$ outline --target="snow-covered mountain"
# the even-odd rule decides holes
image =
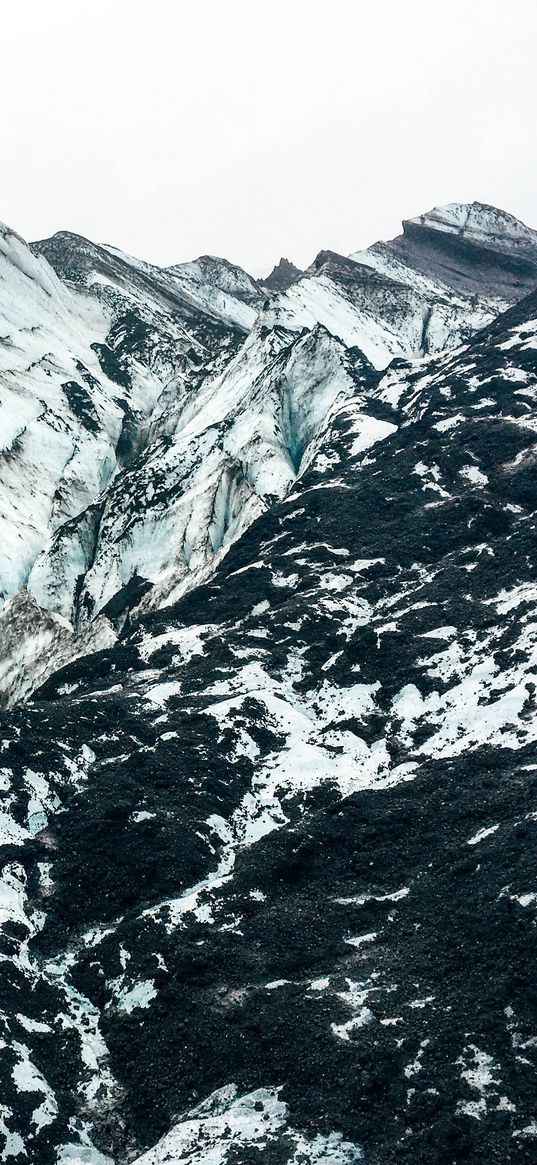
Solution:
[[[293,284],[274,306],[270,316],[290,327],[310,327],[318,321],[349,345],[357,345],[377,368],[384,368],[392,357],[412,358],[434,354],[465,339],[504,308],[534,288],[537,278],[537,234],[512,216],[477,202],[467,207],[455,203],[404,223],[403,235],[388,243],[377,243],[365,251],[352,253],[350,259],[322,250],[304,278]]]
[[[263,287],[227,261],[207,257],[163,270],[65,232],[30,247],[6,228],[2,235],[2,409],[2,531],[6,551],[0,570],[2,650],[0,687],[12,701],[69,658],[112,641],[127,614],[174,600],[212,570],[235,538],[274,498],[282,497],[309,460],[334,402],[374,378],[394,357],[420,358],[458,343],[527,291],[537,264],[537,235],[501,212],[477,206],[443,208],[406,225],[402,238],[346,259],[323,251],[305,275],[282,260],[285,291],[269,290],[274,271]]]
[[[3,688],[14,707],[2,717],[1,908],[0,1159],[48,1165],[254,1165],[318,1165],[532,1161],[536,1132],[537,1011],[534,999],[537,651],[535,535],[537,422],[537,234],[502,212],[474,204],[442,208],[405,223],[402,237],[347,258],[325,252],[282,290],[211,257],[163,270],[65,233],[30,247],[6,228],[1,234],[0,331]]]

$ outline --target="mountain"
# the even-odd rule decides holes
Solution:
[[[471,226],[445,228],[464,212],[458,205],[423,216],[397,240],[346,259],[323,251],[309,270],[284,291],[270,293],[233,264],[208,256],[164,270],[64,231],[30,247],[6,228],[2,234],[3,406],[7,419],[1,480],[3,496],[2,528],[8,549],[0,575],[1,615],[0,689],[10,704],[71,658],[112,642],[128,617],[177,598],[213,570],[234,539],[276,497],[282,497],[309,458],[335,399],[377,376],[393,358],[421,358],[460,342],[526,291],[537,262],[537,234],[507,215],[476,204],[467,209]],[[488,258],[474,262],[477,244]]]
[[[4,614],[4,657],[0,664],[4,689],[19,695],[37,674],[41,655],[45,669],[89,645],[88,635],[73,645],[73,595],[46,597],[41,565],[34,588],[33,569],[56,535],[64,542],[73,530],[69,579],[76,591],[93,559],[104,501],[120,475],[126,482],[130,465],[142,456],[148,444],[166,441],[170,410],[185,402],[209,371],[224,365],[239,347],[254,320],[263,295],[249,276],[223,261],[203,259],[165,272],[65,232],[31,248],[5,227],[0,235],[1,403],[3,460],[0,472],[3,498],[0,522],[5,550],[0,570],[0,595],[8,602]],[[105,620],[88,632],[91,641],[105,643],[115,634]]]
[[[272,317],[289,327],[311,327],[314,322],[320,322],[349,345],[357,345],[377,368],[384,368],[393,357],[412,358],[434,354],[467,339],[470,334],[535,286],[537,279],[537,234],[506,213],[478,203],[467,206],[452,204],[403,223],[403,235],[389,243],[378,243],[347,258],[330,251],[321,251],[304,277],[277,300]]]
[[[352,257],[357,261],[369,264],[376,270],[404,283],[408,281],[408,267],[412,270],[417,281],[421,278],[424,292],[429,283],[439,295],[442,287],[467,295],[488,298],[493,306],[500,299],[507,304],[520,300],[522,287],[529,293],[534,289],[537,276],[536,253],[536,232],[505,212],[476,202],[469,205],[453,204],[439,208],[403,223],[403,234],[388,243],[377,243],[364,252],[357,252]]]
[[[287,259],[282,257],[279,262],[265,279],[260,280],[261,285],[273,292],[278,292],[287,290],[291,285],[299,279],[303,272]]]
[[[536,235],[504,213],[475,205],[443,208],[405,224],[401,238],[346,259],[326,252],[290,288],[270,295],[232,265],[206,258],[162,271],[68,235],[29,248],[8,230],[2,237],[2,404],[10,447],[3,468],[6,691],[14,705],[2,722],[2,1059],[2,1158],[52,1165],[203,1165],[309,1165],[532,1161],[536,1131],[535,891],[537,626],[535,545],[537,349]]]
[[[61,279],[73,287],[98,293],[99,298],[126,312],[129,307],[148,322],[154,323],[154,314],[158,315],[158,326],[163,329],[167,324],[173,337],[177,341],[176,329],[182,325],[186,351],[197,338],[204,356],[211,351],[220,338],[222,327],[235,327],[245,332],[251,327],[263,297],[260,287],[244,271],[223,259],[207,256],[200,257],[196,262],[179,264],[163,269],[138,260],[112,247],[99,246],[68,232],[60,232],[51,238],[32,244],[32,251],[46,258]]]

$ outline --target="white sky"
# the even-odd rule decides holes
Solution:
[[[260,0],[3,0],[1,7],[0,218],[31,240],[67,228],[164,265],[206,253],[224,255],[259,275],[283,254],[304,267],[325,246],[345,253],[399,232],[401,219],[446,202],[479,200],[499,205],[537,227],[536,117],[537,113],[537,2],[531,0]]]

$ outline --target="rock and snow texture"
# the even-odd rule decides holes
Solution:
[[[202,311],[213,311],[225,321],[248,330],[254,322],[262,297],[260,286],[241,269],[224,260],[210,256],[203,256],[194,262],[181,264],[167,269],[166,273]]]
[[[280,359],[296,414],[286,431],[289,476],[204,583],[120,631],[118,643],[69,665],[2,722],[1,1073],[3,1160],[100,1165],[352,1164],[528,1163],[535,1158],[537,1014],[535,997],[537,790],[536,460],[537,456],[537,297],[528,297],[454,352],[392,368],[373,381],[321,328],[273,347],[273,380],[263,362],[263,410],[248,388],[243,416],[231,408],[236,375],[220,372],[220,397],[201,386],[189,422],[192,442],[205,433],[206,418],[218,397],[232,457],[235,423],[256,431],[260,457],[242,471],[254,485],[274,445],[275,402],[285,401]],[[327,351],[339,368],[337,392],[326,372]],[[307,398],[314,382],[318,414]]]
[[[126,515],[131,487],[129,467],[145,455],[155,465],[172,442],[169,422],[210,371],[226,364],[252,325],[262,292],[245,273],[220,260],[206,259],[165,272],[65,233],[30,249],[17,235],[3,227],[0,237],[0,478],[1,484],[0,529],[3,551],[0,561],[0,603],[6,603],[0,617],[4,649],[0,663],[1,688],[15,699],[55,664],[87,649],[87,642],[73,642],[72,629],[78,630],[83,582],[99,551],[110,505]],[[148,551],[139,556],[135,538],[122,555],[134,563],[119,580],[117,572],[108,580],[108,591],[150,574],[153,544],[159,536],[158,507],[141,538]],[[26,593],[24,620],[13,621],[13,599]],[[92,640],[103,645],[114,629],[101,619],[99,635],[92,631]],[[151,481],[143,482],[144,470],[138,474],[138,494],[150,502]],[[47,576],[47,564],[52,553],[55,578]],[[62,562],[53,554],[57,539],[61,543]],[[61,621],[51,637],[51,616]],[[179,486],[171,479],[169,493]]]
[[[286,495],[335,403],[355,393],[370,371],[365,361],[349,360],[342,344],[319,328],[299,337],[281,331],[267,334],[257,328],[222,372],[207,378],[196,394],[168,409],[159,431],[133,464],[110,486],[100,504],[59,529],[34,564],[27,588],[41,606],[57,613],[78,627],[114,606],[116,613],[136,602],[142,607],[171,601],[201,573],[214,566],[223,552],[266,506],[269,500]],[[139,595],[132,585],[139,579]]]
[[[454,236],[462,240],[483,248],[497,258],[503,255],[513,262],[527,260],[534,270],[535,257],[536,232],[509,214],[492,206],[475,202],[471,204],[452,203],[442,207],[437,207],[417,218],[408,220],[406,226],[416,229],[420,227]]]
[[[355,253],[352,257],[404,282],[413,281],[418,289],[440,299],[447,292],[460,297],[454,301],[459,305],[476,297],[484,309],[496,314],[500,305],[514,302],[521,298],[521,291],[532,292],[537,278],[536,252],[537,232],[505,212],[477,202],[470,204],[450,204],[404,222],[402,235],[387,243],[377,243],[364,252]]]
[[[30,701],[4,714],[0,739],[0,976],[0,1160],[41,1165],[321,1165],[446,1165],[532,1162],[535,1158],[537,1043],[536,999],[537,655],[535,518],[537,441],[537,297],[530,295],[456,349],[379,369],[322,321],[305,331],[266,322],[273,300],[241,341],[221,322],[201,377],[186,369],[146,415],[149,435],[112,475],[104,493],[54,530],[31,570],[33,590],[10,598],[11,683],[24,668],[15,633],[40,608],[57,666],[69,657],[62,638],[77,623],[80,658],[57,671]],[[98,392],[123,402],[151,371],[127,342],[120,353],[130,371],[128,387],[93,365]],[[113,300],[49,278],[68,311],[77,295],[102,324],[103,345],[115,321]],[[243,278],[212,274],[221,295],[234,295]],[[29,673],[39,652],[25,629]],[[95,352],[76,332],[76,359]],[[83,637],[106,634],[100,651]]]
[[[476,203],[468,205],[453,204],[405,222],[403,235],[387,243],[377,243],[365,251],[353,253],[348,259],[329,251],[322,251],[307,272],[265,309],[268,316],[291,328],[310,327],[314,321],[321,323],[349,345],[357,345],[377,368],[384,368],[393,357],[413,358],[431,355],[462,342],[511,303],[533,289],[537,281],[537,233],[504,212]]]
[[[346,259],[324,251],[305,274],[283,259],[267,279],[258,283],[233,264],[210,256],[162,269],[64,231],[30,247],[6,228],[2,234],[0,308],[2,312],[0,438],[2,442],[0,523],[5,552],[0,564],[1,694],[12,703],[70,658],[110,642],[132,612],[140,613],[175,598],[211,573],[234,540],[274,497],[282,497],[305,467],[336,398],[375,383],[375,375],[395,357],[421,358],[459,343],[524,292],[537,271],[537,234],[502,212],[475,204],[446,207],[407,223],[402,237]]]

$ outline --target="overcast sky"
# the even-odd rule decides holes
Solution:
[[[31,240],[67,228],[158,263],[169,264],[205,253],[224,255],[259,275],[283,254],[304,267],[322,247],[347,252],[398,232],[401,219],[446,202],[480,200],[502,206],[537,227],[536,121],[537,109],[537,5],[534,0],[283,0],[13,0],[3,0],[1,21],[0,218]]]

